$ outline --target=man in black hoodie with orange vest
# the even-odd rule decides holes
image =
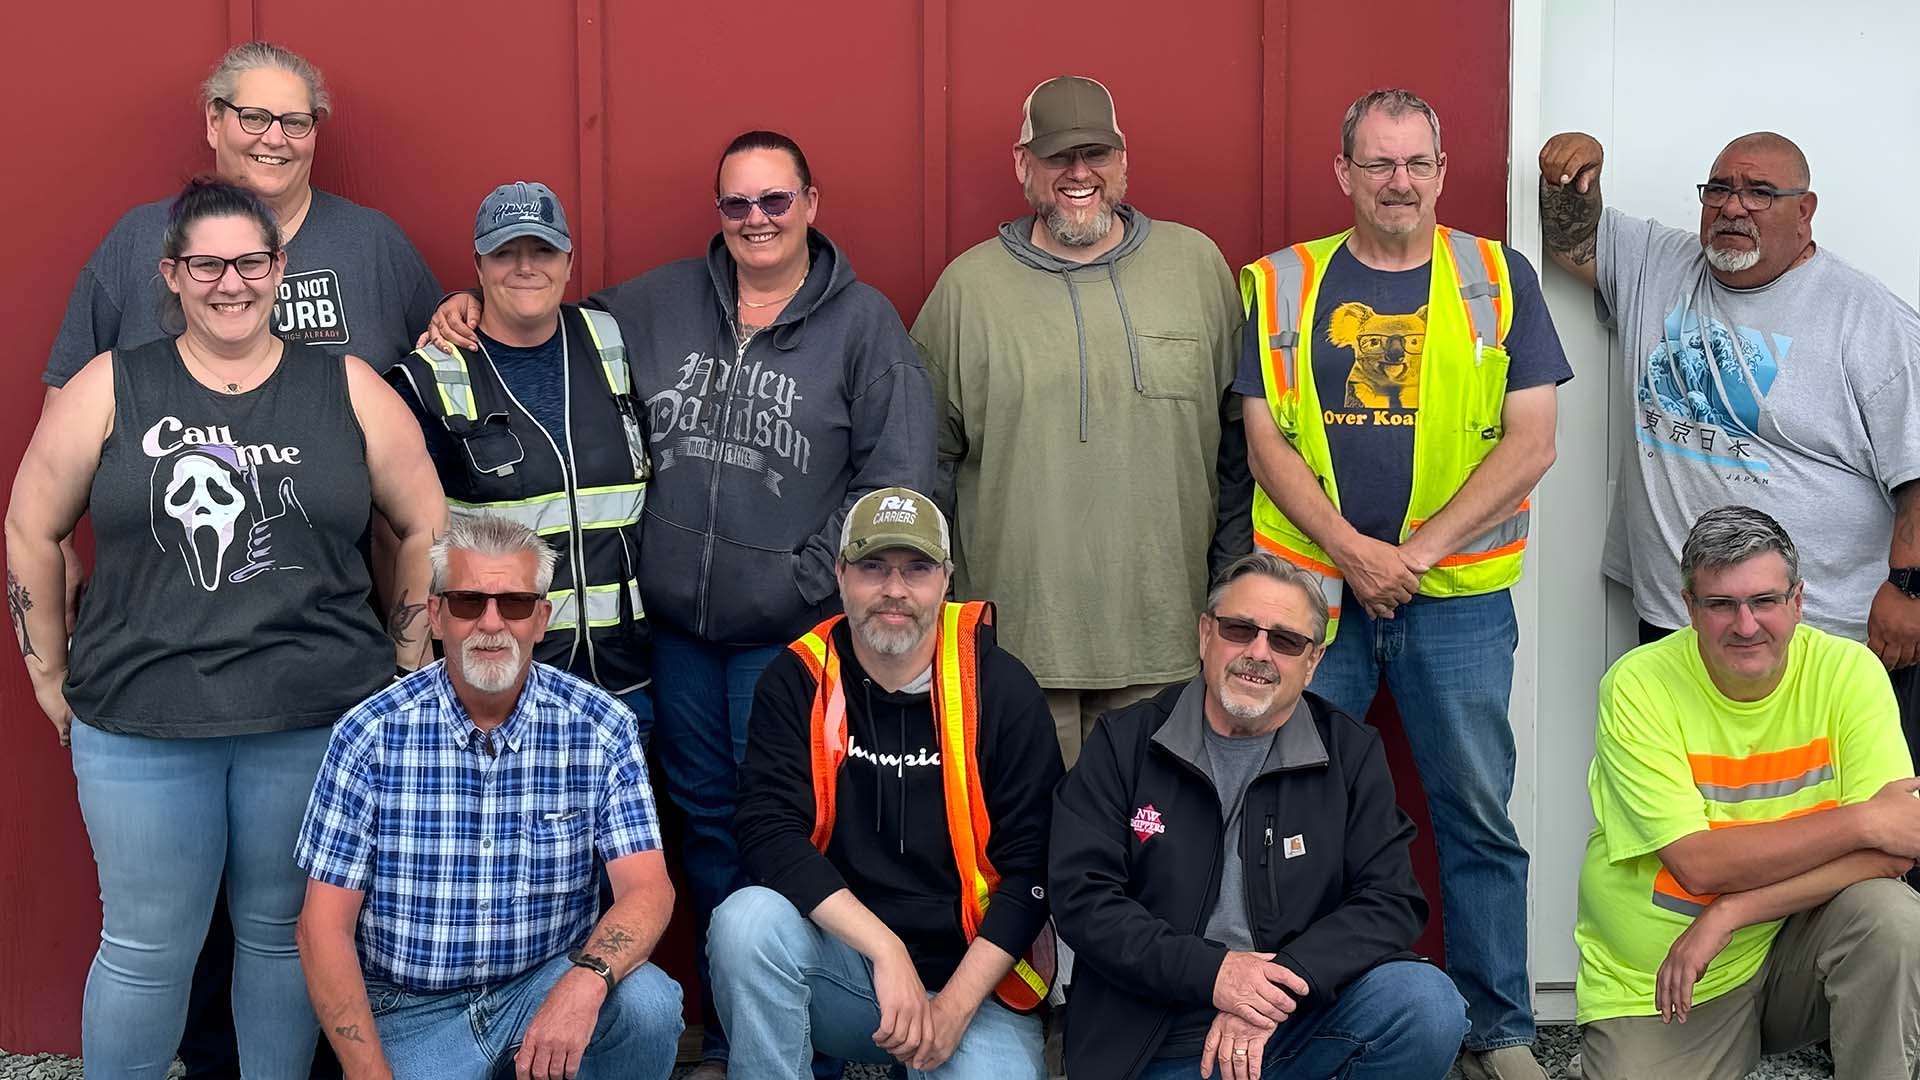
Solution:
[[[1323,651],[1328,612],[1324,596],[1307,573],[1268,551],[1243,556],[1220,572],[1199,620],[1200,677],[1102,719],[1056,797],[1050,872],[1058,927],[1077,957],[1064,1049],[1070,1075],[1108,1080],[1164,1080],[1214,1074],[1229,1078],[1338,1076],[1350,1080],[1439,1080],[1449,1070],[1467,1028],[1464,1003],[1445,975],[1407,952],[1428,916],[1408,858],[1414,826],[1398,809],[1379,736],[1305,688]]]
[[[944,604],[952,569],[947,523],[930,498],[907,488],[885,488],[859,499],[845,519],[836,571],[846,614],[820,623],[768,666],[755,693],[736,827],[744,868],[755,885],[734,894],[714,914],[708,949],[716,1003],[731,1040],[731,1068],[743,1076],[801,1076],[816,1051],[855,1061],[904,1063],[918,1075],[955,1080],[1043,1080],[1041,1009],[1054,971],[1045,883],[1051,795],[1064,770],[1044,695],[1023,663],[995,645],[990,603]]]

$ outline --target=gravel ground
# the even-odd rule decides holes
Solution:
[[[32,1055],[10,1054],[0,1049],[0,1080],[76,1080],[83,1075],[79,1060],[50,1054]],[[1820,1050],[1809,1049],[1766,1059],[1750,1075],[1749,1080],[1822,1080],[1833,1077],[1832,1059]],[[1558,1025],[1541,1027],[1535,1053],[1545,1065],[1549,1078],[1563,1080],[1567,1076],[1566,1065],[1577,1047],[1577,1036],[1574,1027]],[[885,1072],[877,1067],[854,1065],[847,1070],[844,1080],[884,1080]],[[683,1068],[675,1071],[675,1077],[682,1076],[691,1069]],[[1449,1073],[1449,1080],[1457,1080],[1459,1073]],[[172,1076],[180,1076],[177,1065]]]

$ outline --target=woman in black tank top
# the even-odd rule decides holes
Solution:
[[[234,1009],[245,1076],[306,1076],[318,1034],[293,937],[306,881],[290,855],[333,720],[388,681],[394,662],[413,667],[425,656],[426,548],[445,521],[445,502],[416,425],[401,400],[361,361],[279,341],[269,327],[286,260],[274,218],[252,193],[221,179],[194,180],[172,206],[159,272],[179,302],[186,332],[141,348],[99,355],[50,400],[19,469],[6,521],[10,611],[38,702],[72,751],[80,804],[99,869],[104,927],[83,1003],[83,1052],[91,1076],[161,1078],[170,1063],[187,1006],[187,987],[223,873],[235,926]],[[369,570],[357,546],[376,508],[402,537],[391,641],[369,603]],[[68,644],[62,611],[63,562],[57,545],[84,513],[93,517],[97,566]]]

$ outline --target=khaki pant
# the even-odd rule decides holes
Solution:
[[[1826,904],[1786,919],[1759,972],[1743,985],[1691,1010],[1687,1023],[1663,1024],[1658,1017],[1623,1017],[1588,1023],[1581,1034],[1583,1080],[1742,1080],[1764,1054],[1780,1053],[1830,1037],[1838,1080],[1912,1080],[1920,1066],[1920,897],[1899,879],[1874,879],[1854,884]]]
[[[1109,689],[1080,690],[1074,689],[1045,689],[1047,704],[1053,718],[1065,765],[1070,769],[1077,760],[1085,738],[1102,714],[1120,709],[1157,694],[1171,684],[1153,683]]]

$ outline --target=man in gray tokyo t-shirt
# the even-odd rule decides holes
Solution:
[[[1554,261],[1597,288],[1604,314],[1618,332],[1633,409],[1632,471],[1620,477],[1604,564],[1607,575],[1633,588],[1636,609],[1651,631],[1690,623],[1679,589],[1679,551],[1698,515],[1726,503],[1756,507],[1775,517],[1799,543],[1806,621],[1823,630],[1871,643],[1892,669],[1920,660],[1920,602],[1889,583],[1889,569],[1920,564],[1920,430],[1920,315],[1875,279],[1813,243],[1811,225],[1815,202],[1804,157],[1790,141],[1768,132],[1741,137],[1721,152],[1701,190],[1702,222],[1696,234],[1600,206],[1600,144],[1572,132],[1552,139],[1541,152],[1543,230]]]
[[[432,273],[401,229],[384,214],[316,188],[308,212],[297,233],[286,242],[288,265],[273,316],[273,332],[289,341],[318,345],[330,352],[355,355],[381,372],[405,355],[428,322],[442,294]],[[180,331],[162,325],[161,312],[167,289],[157,269],[170,199],[134,207],[119,220],[90,258],[78,277],[42,379],[48,386],[61,387],[93,357],[110,349],[130,349]]]

